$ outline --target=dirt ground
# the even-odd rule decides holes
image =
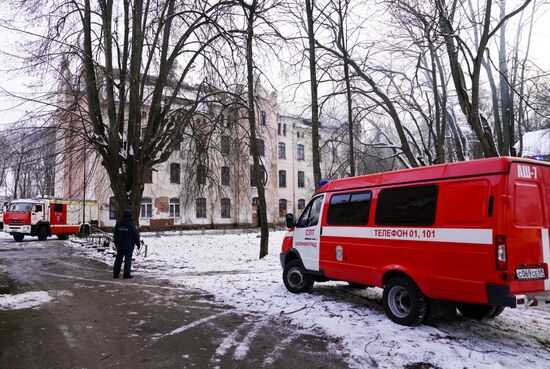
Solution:
[[[113,279],[110,267],[80,256],[78,250],[64,247],[62,242],[53,240],[39,242],[33,239],[19,243],[0,237],[0,293],[18,294],[29,291],[46,291],[54,299],[37,307],[17,310],[0,310],[0,367],[4,369],[29,368],[281,368],[347,368],[342,355],[334,355],[338,350],[338,342],[332,342],[323,336],[304,333],[289,325],[284,318],[279,319],[241,314],[230,307],[216,304],[211,296],[198,291],[186,289],[137,273],[133,280]]]

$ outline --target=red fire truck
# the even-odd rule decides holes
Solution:
[[[43,197],[36,197],[31,199],[20,199],[12,201],[4,215],[4,232],[11,234],[15,241],[21,242],[26,235],[31,236],[37,236],[40,241],[46,240],[48,236],[56,235],[60,239],[67,239],[69,235],[81,232],[89,232],[91,225],[97,225],[98,219],[98,210],[97,203],[93,201],[77,199],[66,199]]]
[[[495,317],[506,307],[525,308],[539,304],[550,304],[550,281],[548,277],[550,260],[550,163],[526,159],[502,157],[403,170],[332,181],[319,189],[295,224],[292,214],[287,215],[287,225],[290,229],[283,242],[281,257],[284,285],[293,293],[308,292],[316,281],[337,280],[348,281],[353,286],[375,286],[383,288],[383,307],[390,320],[403,325],[418,325],[438,307],[445,307],[455,313],[457,308],[465,316],[477,319]]]

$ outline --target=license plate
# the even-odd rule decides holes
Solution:
[[[521,269],[516,269],[516,275],[518,280],[534,280],[545,279],[546,277],[545,273],[544,268],[523,268]]]

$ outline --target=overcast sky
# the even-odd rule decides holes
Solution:
[[[17,56],[21,54],[21,46],[24,36],[1,26],[7,20],[12,23],[17,20],[8,7],[0,6],[0,115],[0,126],[12,123],[25,116],[27,111],[33,109],[32,105],[10,97],[10,94],[28,96],[40,89],[41,78],[28,72],[22,73],[13,71],[21,63]],[[537,13],[537,21],[535,25],[530,53],[531,58],[537,65],[545,70],[550,72],[550,11]],[[293,95],[293,89],[285,88],[284,84],[290,82],[278,70],[279,64],[271,66],[272,80],[278,92],[280,101],[282,105],[283,113],[292,113],[297,114],[303,111],[299,104],[301,100],[306,105],[308,85],[304,86],[297,95]],[[42,88],[49,89],[49,85]]]

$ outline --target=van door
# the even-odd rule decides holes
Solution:
[[[550,169],[545,166],[527,163],[513,163],[510,172],[509,194],[511,195],[511,210],[507,219],[508,224],[506,237],[507,259],[507,267],[511,280],[510,284],[512,293],[524,293],[541,291],[550,289],[550,284],[548,278],[548,268],[550,248],[549,231],[549,221],[547,211],[550,195],[549,185],[550,181]]]
[[[321,216],[323,212],[323,206],[325,195],[322,194],[313,198],[303,212],[296,224],[294,232],[293,243],[293,248],[297,250],[300,255],[305,268],[306,269],[315,271],[319,271],[320,237],[322,232],[321,221]]]

